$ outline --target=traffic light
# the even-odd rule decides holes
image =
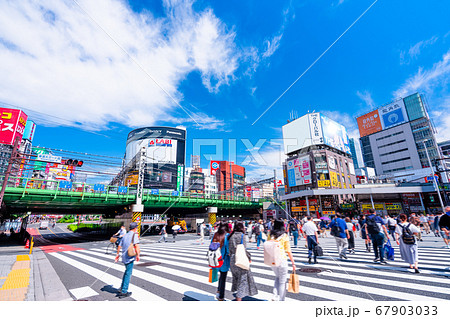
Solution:
[[[68,165],[72,166],[81,167],[83,165],[83,161],[82,160],[72,159],[68,159],[66,160],[62,160],[62,164],[64,165]]]

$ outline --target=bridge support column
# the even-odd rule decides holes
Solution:
[[[140,237],[141,227],[142,213],[144,210],[144,205],[140,204],[142,205],[134,204],[136,205],[132,205],[132,222],[136,222],[138,225],[138,234]]]
[[[217,219],[217,207],[209,207],[207,208],[208,216],[208,220],[211,225],[214,225],[216,223]]]

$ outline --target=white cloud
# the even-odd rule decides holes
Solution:
[[[275,36],[270,40],[266,40],[265,44],[266,48],[266,49],[263,54],[264,59],[265,58],[268,58],[272,56],[279,47],[281,39],[283,35],[284,34],[280,34]]]
[[[410,47],[408,51],[404,50],[400,52],[400,64],[408,64],[413,60],[414,60],[420,55],[422,50],[429,46],[433,45],[438,39],[437,35],[433,37],[427,40],[420,41],[414,45]]]
[[[274,170],[276,170],[277,178],[283,180],[282,164],[287,158],[283,151],[282,147],[267,147],[263,150],[259,152],[259,154],[263,160],[263,162],[259,163],[252,162],[246,166],[247,182],[253,182],[272,177],[274,176]]]
[[[373,108],[375,105],[374,101],[371,95],[371,93],[366,90],[366,91],[361,92],[359,91],[356,92],[357,96],[364,101],[367,107]]]
[[[30,1],[1,1],[0,7],[0,73],[4,75],[0,79],[0,101],[26,107],[43,113],[66,119],[71,123],[79,122],[83,128],[93,130],[105,128],[109,122],[118,122],[132,127],[155,124],[159,120],[168,120],[168,114],[187,116],[177,105],[184,99],[177,87],[192,72],[198,72],[205,87],[213,93],[234,80],[242,54],[235,44],[235,33],[222,23],[209,8],[199,13],[193,10],[193,1],[163,1],[166,17],[156,17],[147,11],[135,14],[124,1],[115,0],[41,1]],[[212,128],[222,127],[224,122],[201,112],[197,114],[186,110],[191,117],[188,122],[198,121]],[[88,14],[79,8],[77,2]]]

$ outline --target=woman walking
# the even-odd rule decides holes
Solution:
[[[349,233],[350,237],[348,240],[348,253],[350,254],[354,254],[355,242],[355,237],[353,228],[354,226],[349,217],[346,217],[345,220]]]
[[[396,227],[395,233],[396,237],[396,241],[399,246],[401,257],[404,261],[410,264],[410,268],[415,269],[415,273],[419,273],[418,266],[418,248],[417,241],[414,236],[417,236],[420,231],[418,227],[413,224],[408,222],[406,214],[400,214],[400,223]]]
[[[280,242],[279,244],[282,262],[281,262],[280,266],[273,266],[271,267],[275,274],[275,279],[273,293],[274,296],[272,300],[277,301],[284,301],[286,295],[288,276],[288,268],[287,255],[291,261],[293,274],[296,270],[294,258],[291,251],[289,237],[285,229],[283,220],[279,219],[275,220],[272,231],[272,240]]]
[[[366,251],[369,252],[371,252],[371,241],[369,236],[366,232],[366,227],[364,226],[366,222],[366,218],[365,215],[361,215],[359,220],[359,224],[361,229],[361,238],[365,240]]]
[[[223,265],[218,269],[220,274],[218,284],[218,289],[216,295],[216,299],[219,301],[223,301],[225,300],[224,296],[225,292],[226,279],[230,266],[230,258],[229,254],[228,247],[229,227],[227,223],[220,223],[220,224],[211,242],[216,242],[220,243],[220,247],[221,253],[223,260]]]
[[[238,245],[242,243],[246,249],[247,245],[244,239],[244,233],[245,229],[243,223],[236,220],[233,231],[229,237],[229,245],[230,265],[230,269],[232,273],[232,291],[236,293],[236,301],[241,301],[243,297],[256,295],[258,292],[253,276],[250,269],[246,270],[237,266],[236,265],[236,249]],[[250,261],[250,254],[246,251],[247,255]]]

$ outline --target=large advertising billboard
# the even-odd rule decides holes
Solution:
[[[33,121],[29,120],[28,120],[26,124],[24,132],[22,138],[30,141],[31,142],[33,141],[36,125]]]
[[[376,110],[371,112],[357,118],[357,122],[360,134],[360,138],[380,131],[383,129],[381,122],[380,116],[378,110]]]
[[[311,137],[310,126],[309,115],[306,115],[294,120],[287,124],[282,127],[284,149],[285,155],[290,153],[308,146],[312,145],[312,141]],[[321,135],[321,129],[320,132]]]
[[[408,121],[406,110],[403,100],[399,100],[383,107],[379,108],[378,111],[382,121],[383,129],[387,129],[404,123]]]
[[[27,115],[23,111],[15,109],[5,108],[0,108],[0,144],[13,145],[16,137],[22,138],[25,128],[27,121]]]
[[[310,156],[304,156],[299,158],[298,158],[287,161],[287,174],[289,187],[299,186],[309,184],[311,184],[311,175]]]
[[[320,116],[323,134],[323,143],[348,154],[351,154],[350,147],[349,139],[348,137],[346,128],[342,125],[336,122],[321,114]]]
[[[310,113],[312,114],[308,114],[309,120],[310,133],[311,137],[312,144],[323,144],[324,142],[324,138],[323,134],[321,117],[320,113]]]

